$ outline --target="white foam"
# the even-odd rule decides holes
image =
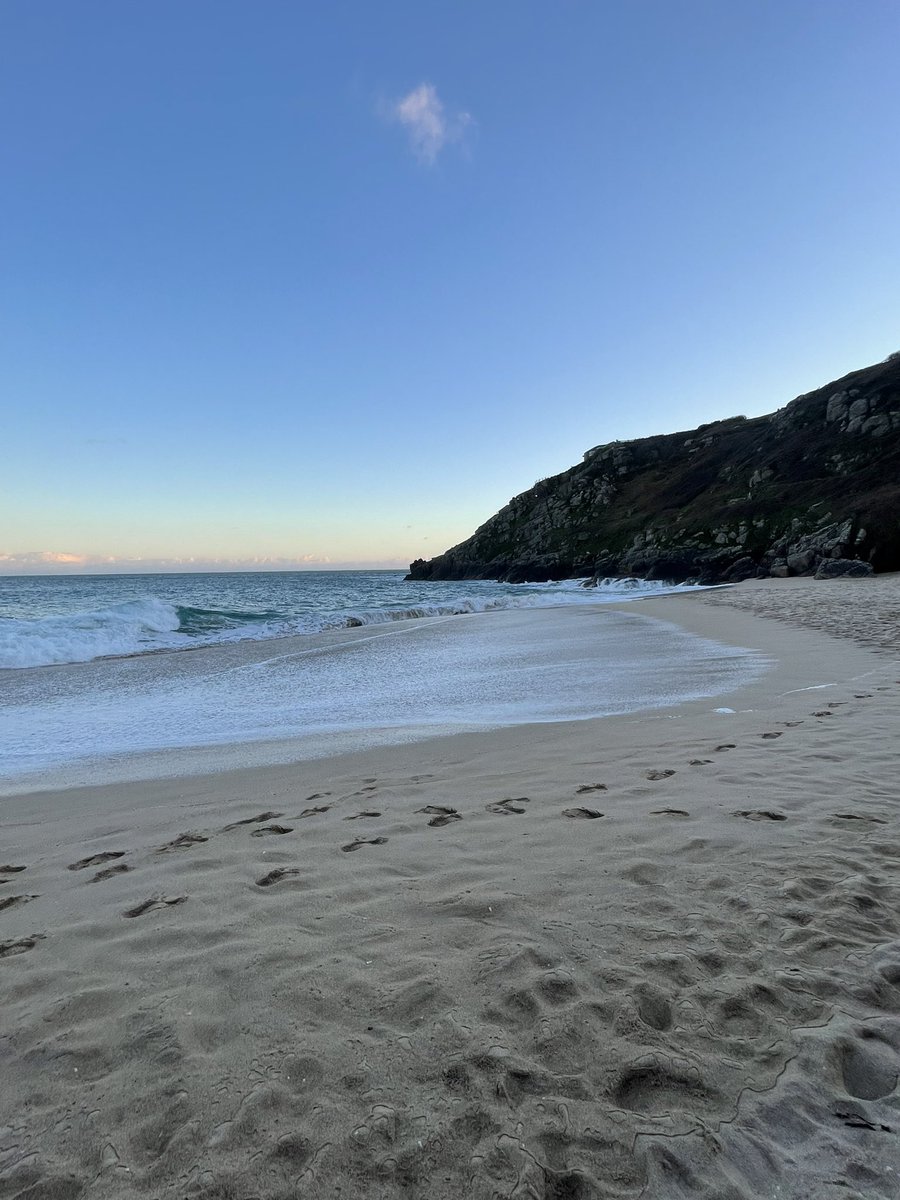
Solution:
[[[8,678],[1,774],[18,781],[56,771],[69,784],[130,775],[136,754],[220,745],[220,767],[245,761],[240,745],[292,738],[291,754],[303,758],[301,743],[316,746],[316,756],[355,743],[398,742],[434,734],[634,712],[727,693],[765,669],[759,655],[692,636],[668,624],[637,615],[568,607],[535,615],[513,611],[479,615],[460,621],[439,617],[329,633],[279,642],[251,642],[206,648],[190,655],[162,654],[20,673]],[[97,763],[111,764],[108,776],[97,776]]]
[[[136,655],[152,652],[319,633],[329,629],[386,624],[391,622],[497,611],[565,605],[608,603],[679,590],[673,586],[635,579],[605,579],[588,588],[581,579],[533,585],[510,585],[500,594],[464,594],[439,603],[404,606],[350,607],[329,611],[318,609],[295,614],[177,606],[156,596],[141,597],[102,609],[30,619],[0,618],[0,669],[26,668],[69,663],[86,663],[99,658]]]
[[[23,668],[55,664],[86,662],[103,656],[135,654],[165,644],[174,646],[172,636],[179,627],[179,617],[174,605],[151,596],[100,610],[28,620],[0,618],[0,668]]]

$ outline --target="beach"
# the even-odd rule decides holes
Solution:
[[[773,664],[727,693],[618,716],[509,725],[233,769],[33,792],[0,799],[0,1197],[58,1200],[131,1197],[284,1200],[294,1197],[586,1200],[595,1198],[856,1200],[900,1196],[900,841],[897,830],[897,731],[900,726],[900,576],[856,580],[766,579],[711,592],[636,600],[621,609],[758,655]],[[527,624],[538,640],[547,611],[479,615]]]

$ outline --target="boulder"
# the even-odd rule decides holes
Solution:
[[[753,578],[758,578],[762,573],[756,561],[748,556],[739,559],[729,568],[724,572],[722,577],[725,582],[738,582]]]
[[[862,560],[838,558],[839,559],[824,559],[820,562],[813,578],[820,579],[829,579],[841,577],[864,577],[873,575],[874,571],[871,564]]]

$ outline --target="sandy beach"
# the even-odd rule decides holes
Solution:
[[[458,735],[279,766],[25,795],[0,800],[0,1198],[59,1200],[158,1197],[198,1200],[590,1198],[857,1200],[900,1196],[900,845],[897,811],[900,710],[900,576],[858,580],[764,580],[704,594],[637,601],[627,609],[775,659],[763,678],[729,695],[629,716]]]

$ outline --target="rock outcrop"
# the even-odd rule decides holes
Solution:
[[[818,579],[830,579],[842,577],[864,577],[872,575],[874,571],[870,563],[857,559],[853,560],[847,559],[824,559],[820,561],[814,577]]]
[[[692,431],[599,446],[588,451],[580,464],[521,493],[465,541],[432,560],[412,562],[408,579],[492,578],[516,582],[575,577],[634,576],[675,581],[725,582],[763,576],[829,575],[823,561],[853,560],[862,572],[900,570],[900,356],[896,356],[798,398],[771,415],[750,419],[736,417],[704,425]]]

